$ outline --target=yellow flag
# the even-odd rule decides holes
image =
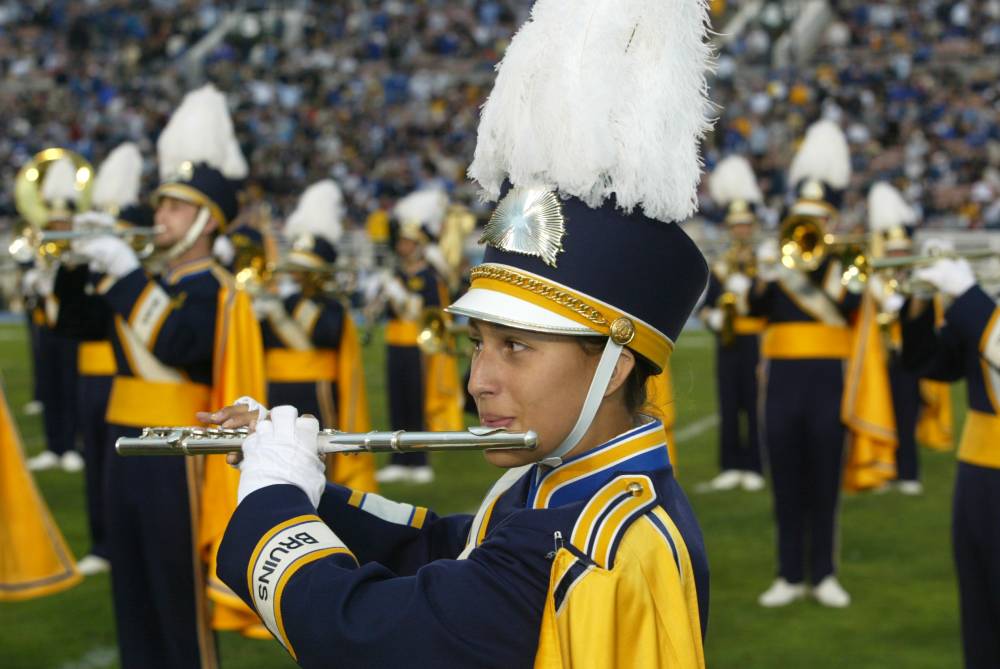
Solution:
[[[22,600],[59,592],[78,584],[82,577],[76,569],[76,562],[26,467],[21,440],[2,389],[0,389],[0,601]]]
[[[223,280],[219,291],[213,364],[213,382],[210,406],[214,409],[229,405],[244,394],[266,403],[266,384],[262,337],[249,296],[236,288],[231,280]],[[222,630],[240,630],[244,635],[259,638],[269,637],[256,614],[216,577],[216,554],[229,519],[235,510],[239,477],[238,471],[226,464],[224,455],[205,456],[201,493],[200,521],[198,530],[199,548],[209,567],[207,583],[208,596],[215,604],[212,617],[212,628]]]
[[[362,360],[362,351],[356,327],[349,313],[345,309],[345,317],[338,358],[338,429],[348,432],[365,432],[371,430],[371,425]],[[331,482],[364,492],[377,492],[375,477],[375,463],[373,454],[366,453],[355,455],[332,455],[327,457],[327,477]]]
[[[463,417],[464,396],[458,371],[456,358],[446,353],[437,353],[424,356],[425,394],[425,421],[427,429],[431,431],[453,431],[463,429],[464,424]]]
[[[954,422],[951,398],[950,383],[921,378],[920,383],[920,395],[922,404],[916,430],[916,438],[918,443],[938,451],[951,451],[954,446],[953,438]]]
[[[876,319],[876,306],[873,298],[867,294],[863,298],[858,320],[853,330],[851,358],[849,358],[841,409],[841,417],[850,434],[850,453],[845,467],[843,485],[846,490],[860,490],[878,487],[896,477],[895,451],[898,443],[885,348]]]

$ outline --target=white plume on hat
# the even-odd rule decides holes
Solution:
[[[735,201],[742,200],[751,203],[760,203],[763,199],[753,170],[747,159],[741,156],[733,155],[721,160],[709,177],[708,184],[710,196],[717,206],[724,207]]]
[[[120,209],[138,202],[140,189],[143,160],[137,145],[131,142],[125,142],[114,149],[99,166],[95,180],[92,200],[95,208],[104,210],[111,209]]]
[[[399,200],[394,208],[393,213],[397,220],[404,224],[411,223],[418,223],[426,228],[436,237],[440,235],[442,225],[447,209],[449,201],[447,194],[442,189],[430,188],[416,191]]]
[[[869,230],[883,232],[898,227],[911,225],[915,223],[917,218],[916,213],[907,203],[897,189],[887,182],[878,182],[870,189],[867,202]]]
[[[243,154],[239,143],[235,135],[230,140],[227,147],[226,157],[221,172],[228,178],[237,180],[246,178],[249,172],[248,164]]]
[[[810,126],[791,164],[788,175],[789,183],[794,185],[805,179],[817,179],[836,189],[845,189],[849,183],[851,175],[850,153],[847,141],[843,131],[836,123],[828,120],[820,120]]]
[[[57,200],[62,200],[68,202],[75,202],[81,194],[76,188],[76,177],[77,169],[72,160],[68,158],[61,158],[47,166],[42,184],[42,198],[46,201],[51,202]]]
[[[531,15],[512,40],[499,66],[495,86],[482,111],[475,157],[468,174],[480,184],[489,200],[498,198],[505,178],[515,186],[551,188],[597,207],[613,194],[619,207],[627,212],[640,205],[646,216],[665,221],[683,220],[696,210],[701,164],[698,142],[711,125],[712,106],[707,96],[706,74],[711,66],[712,49],[706,38],[709,24],[706,0],[633,0],[625,3],[602,0],[536,0]]]
[[[176,174],[183,163],[205,163],[217,169],[230,178],[241,178],[245,176],[246,164],[235,141],[235,134],[224,95],[210,83],[187,94],[173,114],[157,140],[157,150],[160,176],[164,181]],[[244,173],[239,173],[241,162]]]
[[[331,244],[337,244],[343,233],[342,221],[344,214],[343,198],[339,186],[330,178],[311,185],[301,195],[296,207],[286,222],[285,233],[289,238],[307,234],[325,239]]]

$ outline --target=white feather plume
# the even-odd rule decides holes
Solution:
[[[418,223],[424,226],[435,236],[439,236],[449,200],[446,193],[438,189],[431,188],[416,191],[399,200],[394,209],[393,213],[397,220],[403,223]]]
[[[248,164],[243,154],[237,138],[233,136],[228,143],[225,161],[222,167],[222,171],[223,175],[230,179],[237,180],[245,179],[249,172]]]
[[[898,190],[887,182],[878,182],[870,189],[867,202],[869,230],[883,232],[897,227],[911,225],[916,222],[916,213],[907,203]]]
[[[551,188],[597,207],[614,193],[618,206],[627,212],[640,205],[647,216],[664,221],[683,220],[696,210],[701,164],[698,142],[711,125],[712,106],[707,96],[706,75],[711,66],[712,50],[706,38],[709,25],[706,0],[536,0],[529,21],[518,30],[499,65],[495,86],[482,111],[475,157],[468,174],[480,184],[487,198],[495,201],[505,178],[515,186]]]
[[[763,199],[753,170],[749,162],[742,156],[733,155],[721,160],[709,177],[708,183],[710,196],[717,206],[724,207],[735,201],[741,200],[752,203],[760,203]]]
[[[165,180],[176,174],[184,162],[198,163],[202,162],[223,171],[228,164],[234,164],[231,142],[235,136],[224,95],[212,85],[208,84],[187,94],[173,114],[157,140],[157,149],[160,177]]]
[[[295,209],[286,221],[285,234],[291,238],[303,234],[307,234],[322,238],[332,244],[336,244],[343,234],[342,220],[344,215],[343,197],[339,186],[333,180],[327,179],[311,185],[303,192]]]
[[[142,175],[143,160],[137,145],[131,142],[125,142],[114,149],[100,165],[95,180],[92,200],[95,208],[104,210],[119,209],[138,202]]]
[[[850,150],[844,133],[837,123],[829,120],[820,120],[810,126],[791,164],[788,176],[790,184],[796,184],[805,179],[817,179],[836,189],[845,189],[849,183],[851,175]]]
[[[62,158],[48,165],[42,183],[42,196],[45,201],[63,200],[69,202],[75,202],[81,193],[76,188],[76,174],[77,170],[72,160],[68,158]]]

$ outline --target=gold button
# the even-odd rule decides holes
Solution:
[[[633,482],[628,485],[628,492],[633,496],[637,497],[641,495],[643,490],[642,486],[639,483]]]
[[[619,317],[612,322],[610,328],[610,335],[613,342],[624,347],[631,342],[635,335],[635,329],[634,325],[630,319],[625,317]]]

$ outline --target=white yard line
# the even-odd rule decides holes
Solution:
[[[89,650],[82,656],[79,659],[68,661],[58,666],[58,669],[104,669],[108,667],[114,666],[117,660],[117,649],[110,646],[99,646]]]
[[[691,440],[710,430],[715,428],[719,423],[719,416],[715,414],[705,416],[683,426],[675,431],[675,436],[674,441],[678,444]]]

